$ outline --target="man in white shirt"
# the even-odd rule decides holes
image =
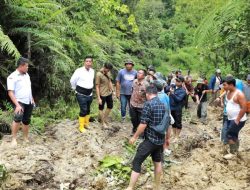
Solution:
[[[85,128],[88,127],[89,123],[90,115],[90,106],[92,102],[92,93],[94,85],[94,78],[95,74],[93,69],[92,68],[93,58],[89,56],[88,55],[85,59],[83,67],[76,69],[70,80],[71,86],[76,92],[76,97],[80,107],[79,120],[79,128],[80,132],[84,132]]]
[[[24,136],[24,140],[25,142],[29,142],[28,137],[29,125],[31,120],[31,116],[34,103],[33,97],[32,94],[30,77],[28,73],[27,74],[29,60],[22,57],[17,61],[17,67],[16,71],[15,71],[8,76],[7,80],[7,84],[8,94],[15,107],[14,116],[14,120],[12,124],[12,146],[16,146],[17,145],[17,141],[16,139],[17,133],[20,127],[20,126],[21,121],[23,125],[22,128]]]

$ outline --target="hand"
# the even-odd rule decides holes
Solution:
[[[199,106],[200,102],[200,101],[198,100],[196,101]]]
[[[102,105],[102,99],[100,98],[98,98],[98,104],[101,105]]]
[[[171,95],[174,91],[174,89],[172,88],[170,88],[170,93]]]
[[[16,107],[14,112],[17,114],[21,114],[19,113],[23,112],[23,109],[20,105]]]
[[[129,141],[130,144],[134,144],[136,141],[138,139],[133,136]]]
[[[238,119],[234,119],[236,120],[234,121],[236,125],[240,125],[239,124],[240,121]]]
[[[117,93],[116,95],[117,99],[120,99],[120,93]]]
[[[205,94],[206,92],[206,90],[204,90],[203,89],[202,94]]]

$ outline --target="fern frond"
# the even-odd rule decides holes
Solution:
[[[1,51],[5,51],[10,55],[16,58],[20,57],[20,54],[16,47],[13,43],[11,39],[10,40],[9,36],[5,35],[0,25],[0,47]]]

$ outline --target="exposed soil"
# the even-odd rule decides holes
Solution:
[[[70,189],[86,190],[99,189],[124,189],[124,186],[109,182],[103,175],[97,175],[97,169],[100,161],[106,155],[118,155],[125,158],[125,151],[123,147],[124,141],[129,138],[131,127],[130,123],[113,122],[109,129],[102,129],[98,123],[93,122],[87,131],[82,134],[77,131],[77,121],[66,120],[52,126],[47,126],[45,134],[41,135],[30,134],[31,141],[28,145],[22,142],[22,137],[19,137],[19,145],[15,148],[10,148],[10,136],[4,136],[0,150],[0,164],[4,164],[8,170],[9,176],[5,182],[1,185],[3,190],[56,190],[60,189],[60,184],[64,186],[63,190]],[[195,117],[195,107],[193,104],[190,112],[185,112],[183,117],[184,125],[181,138],[179,142],[171,145],[172,153],[170,157],[165,157],[166,161],[164,165],[165,171],[163,178],[162,189],[185,190],[193,189],[202,190],[235,190],[250,189],[250,142],[248,138],[250,135],[250,123],[248,122],[242,130],[240,134],[241,144],[239,156],[229,161],[223,159],[221,151],[222,147],[220,142],[218,129],[220,129],[222,124],[220,114],[220,110],[212,110],[215,108],[209,108],[209,120],[208,125],[194,124],[189,124]],[[152,177],[151,172],[142,175],[138,183],[138,189],[151,189]]]

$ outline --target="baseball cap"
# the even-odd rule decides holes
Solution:
[[[197,83],[198,84],[204,84],[204,80],[202,78],[198,78]]]
[[[184,82],[184,77],[180,75],[181,76],[179,76],[175,79],[177,80],[175,81]]]
[[[221,70],[220,69],[216,69],[216,73],[221,73]]]

